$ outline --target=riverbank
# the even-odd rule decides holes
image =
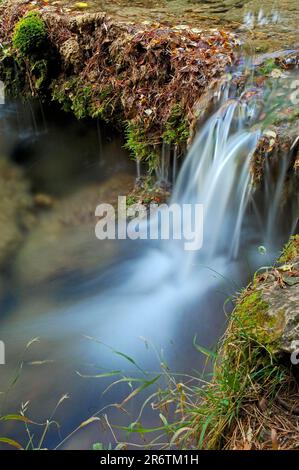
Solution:
[[[226,333],[220,342],[216,353],[202,350],[214,364],[213,378],[211,383],[192,391],[192,386],[177,386],[177,391],[173,390],[169,397],[177,396],[177,412],[182,418],[173,433],[173,444],[185,448],[245,450],[286,449],[297,449],[299,436],[298,425],[299,402],[298,397],[298,359],[299,273],[298,269],[299,251],[299,236],[295,235],[287,244],[275,267],[267,269],[261,274],[257,273],[252,282],[236,299],[236,307],[229,318]]]

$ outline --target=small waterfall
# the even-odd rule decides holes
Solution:
[[[136,179],[137,181],[140,180],[141,176],[141,163],[139,159],[136,159]]]
[[[231,253],[230,247],[234,246],[234,257],[238,252],[239,240],[242,223],[250,192],[251,181],[249,167],[251,157],[255,149],[260,135],[259,131],[251,132],[244,130],[242,123],[247,116],[242,117],[243,105],[236,100],[232,100],[222,106],[206,124],[203,130],[197,138],[187,157],[177,181],[172,200],[181,203],[203,203],[205,213],[205,227],[204,248],[205,256],[210,259],[220,250],[226,250],[227,254]]]
[[[126,249],[130,255],[119,259],[118,263],[102,275],[118,280],[117,285],[113,285],[107,291],[101,292],[93,299],[66,315],[62,314],[56,325],[50,325],[59,334],[63,334],[67,331],[59,326],[67,318],[72,327],[79,331],[89,325],[97,323],[98,305],[106,320],[101,326],[101,330],[105,337],[110,338],[112,333],[114,343],[118,341],[127,345],[126,339],[116,333],[113,324],[117,321],[120,325],[120,332],[126,329],[125,324],[132,324],[131,333],[138,332],[141,336],[155,328],[154,316],[167,322],[182,305],[188,306],[199,294],[199,283],[202,282],[201,289],[206,293],[210,287],[209,281],[203,279],[203,265],[226,277],[232,265],[238,266],[240,258],[248,248],[254,253],[252,262],[255,267],[258,246],[269,243],[277,231],[276,227],[287,166],[287,160],[280,162],[279,176],[274,185],[267,176],[262,193],[268,209],[262,214],[255,199],[255,192],[252,182],[250,168],[251,159],[261,135],[260,113],[256,109],[259,105],[258,100],[246,101],[246,93],[242,93],[241,97],[228,97],[229,93],[226,87],[219,100],[219,107],[199,132],[178,174],[170,202],[179,206],[201,204],[204,208],[204,232],[203,249],[186,253],[183,239],[163,240],[163,227],[157,219],[149,220],[147,227],[150,233],[151,224],[157,224],[159,236],[154,240],[148,240],[140,252],[129,245]],[[168,180],[169,176],[170,148],[164,143],[160,173],[160,180]],[[293,223],[291,220],[285,233],[289,234]],[[176,178],[176,166],[174,165],[172,180]],[[137,176],[140,175],[140,167],[137,161]],[[82,314],[82,310],[89,312],[88,317]],[[136,315],[140,318],[136,327]],[[173,160],[178,157],[174,153]]]
[[[173,154],[172,171],[172,184],[174,185],[176,180],[177,172],[177,166],[178,152],[177,145],[174,146]]]
[[[170,182],[170,178],[169,171],[170,173],[171,152],[171,145],[163,141],[162,146],[161,155],[161,159],[159,167],[157,171],[157,177],[158,183],[168,183]]]

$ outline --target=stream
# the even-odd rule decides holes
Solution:
[[[185,251],[183,240],[97,240],[94,233],[95,223],[94,210],[98,202],[115,202],[118,195],[125,195],[134,179],[135,166],[123,149],[123,142],[108,129],[91,122],[79,122],[51,107],[43,108],[38,104],[8,104],[1,108],[1,145],[4,156],[23,169],[25,175],[31,182],[31,191],[36,197],[40,192],[50,197],[51,208],[44,208],[32,223],[19,250],[1,269],[7,292],[1,298],[1,336],[6,348],[6,366],[1,369],[2,412],[17,413],[22,407],[33,421],[44,422],[51,415],[61,397],[68,394],[55,412],[55,420],[61,427],[51,426],[43,442],[43,447],[54,448],[82,422],[98,412],[98,416],[107,415],[109,423],[126,426],[134,421],[145,399],[156,388],[155,383],[126,404],[126,412],[110,405],[121,403],[132,390],[127,382],[122,382],[106,391],[107,386],[122,377],[142,378],[148,382],[165,370],[182,377],[187,375],[199,377],[205,369],[205,357],[195,349],[193,342],[211,350],[224,332],[228,314],[233,305],[229,299],[244,287],[258,268],[271,265],[278,256],[283,244],[295,228],[297,213],[290,201],[281,209],[288,154],[275,179],[266,174],[264,188],[254,192],[250,176],[250,160],[256,147],[272,96],[264,95],[262,110],[259,101],[242,99],[227,87],[222,93],[211,116],[199,131],[177,177],[170,202],[178,205],[202,203],[204,207],[203,249],[196,251]],[[64,442],[60,448],[90,448],[94,442],[115,445],[114,437],[109,428],[94,421],[88,428],[81,429]],[[2,424],[0,432],[26,445],[28,436],[24,435],[22,423]],[[159,426],[159,416],[149,406],[144,410],[142,421],[144,427]],[[118,440],[129,440],[133,448],[141,439],[115,429]],[[38,427],[34,434],[37,442],[42,432]]]

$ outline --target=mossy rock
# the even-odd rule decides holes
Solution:
[[[234,321],[238,322],[242,325],[242,329],[248,333],[252,339],[268,349],[273,354],[277,354],[292,353],[294,349],[294,343],[299,339],[299,236],[296,235],[287,243],[278,262],[278,266],[261,275],[257,276],[252,284],[244,293],[237,305],[234,315]]]

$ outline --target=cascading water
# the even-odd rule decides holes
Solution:
[[[12,345],[17,336],[19,344],[25,344],[28,339],[39,336],[46,342],[46,354],[56,361],[55,369],[38,381],[45,387],[36,393],[41,398],[60,382],[65,375],[66,365],[70,360],[73,368],[85,367],[90,371],[125,369],[136,370],[135,363],[124,362],[123,352],[128,357],[134,358],[142,370],[153,370],[157,368],[157,362],[143,345],[150,341],[163,350],[162,356],[172,369],[187,372],[194,368],[200,368],[200,362],[192,348],[192,339],[197,332],[199,342],[209,346],[215,344],[224,327],[222,307],[226,298],[244,285],[257,267],[273,260],[292,226],[294,218],[290,214],[288,228],[277,246],[270,246],[277,221],[286,165],[278,183],[269,181],[267,187],[269,192],[266,216],[262,227],[258,229],[258,219],[251,207],[255,199],[250,170],[250,163],[261,133],[255,104],[238,97],[220,100],[219,109],[206,123],[196,138],[179,173],[170,202],[181,205],[201,203],[204,207],[204,240],[202,249],[194,252],[185,252],[183,240],[134,242],[125,243],[122,255],[91,282],[79,286],[85,293],[85,300],[67,308],[52,310],[32,319],[29,306],[22,318],[14,317],[12,323],[2,325],[2,333]],[[257,247],[262,244],[269,248],[268,257],[262,258]],[[104,347],[95,342],[81,341],[84,334],[108,345]],[[107,399],[116,402],[121,399],[116,391]],[[100,391],[93,389],[92,403]],[[83,408],[81,417],[87,417],[88,411]],[[74,392],[75,399],[80,400],[81,393]],[[167,177],[165,165],[162,170],[162,177]],[[170,158],[165,148],[164,162]],[[107,404],[103,398],[100,404]],[[93,295],[88,294],[93,288]]]

